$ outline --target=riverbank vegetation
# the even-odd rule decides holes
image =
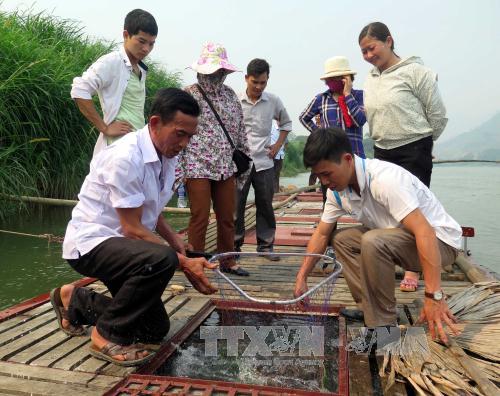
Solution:
[[[101,40],[90,40],[77,22],[57,18],[46,13],[31,14],[26,12],[0,13],[0,194],[21,195],[37,195],[58,198],[74,198],[87,171],[98,132],[85,120],[70,97],[71,84],[74,77],[79,75],[100,56],[112,50],[117,45]],[[180,86],[179,74],[167,72],[160,66],[149,61],[150,70],[147,81],[147,112],[152,97],[159,87]],[[3,201],[0,207],[0,217],[5,214],[8,206]]]
[[[297,175],[300,173],[307,172],[303,164],[303,152],[307,136],[293,136],[293,135],[289,137],[289,142],[286,147],[285,154],[281,176],[286,177],[292,177]]]

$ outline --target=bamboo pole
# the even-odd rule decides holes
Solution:
[[[4,194],[0,194],[1,197],[9,200],[20,201],[28,203],[40,204],[58,206],[67,206],[71,207],[76,205],[79,202],[76,200],[58,199],[41,197],[21,196],[17,196]],[[163,210],[164,213],[185,214],[190,214],[190,208],[185,208],[165,207]],[[214,213],[212,209],[210,213]]]
[[[283,196],[288,195],[294,193],[298,193],[307,191],[314,190],[320,187],[320,184],[313,184],[315,185],[311,185],[298,188],[293,190],[281,192],[274,194],[274,196]]]
[[[49,205],[60,206],[75,206],[78,201],[74,200],[59,199],[39,197],[22,196],[18,196],[5,194],[0,194],[1,197],[9,200],[26,202],[29,203],[33,203]]]
[[[500,163],[500,160],[468,160],[465,159],[461,160],[437,160],[433,161],[433,164],[454,163]]]
[[[282,201],[274,202],[272,205],[273,209],[275,210],[285,205],[297,197],[299,193],[295,192],[296,193],[291,194],[288,198]]]
[[[23,201],[21,202],[59,206],[66,206],[70,207],[74,206],[79,202],[76,200],[59,199],[42,197],[20,196],[5,194],[0,194],[0,197],[6,199],[16,201]],[[312,185],[295,189],[288,192],[278,193],[274,196],[284,196],[288,195],[296,197],[298,193],[317,188],[317,185]],[[164,213],[185,214],[190,214],[190,209],[188,208],[165,207],[163,210]],[[283,205],[289,202],[292,199],[288,198],[287,200],[281,201],[275,208]],[[253,205],[255,201],[249,201],[248,206]],[[211,210],[211,214],[214,214],[213,210]]]
[[[468,258],[466,258],[461,252],[455,261],[455,262],[460,268],[471,282],[474,283],[489,281],[496,281],[497,279],[490,273],[483,268],[478,265],[474,263]]]

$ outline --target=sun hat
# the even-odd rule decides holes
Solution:
[[[351,70],[347,58],[343,56],[337,56],[330,58],[325,61],[324,70],[324,75],[319,79],[324,80],[328,78],[346,75],[355,75],[356,71]]]
[[[220,69],[224,69],[230,72],[240,71],[237,68],[237,67],[228,62],[227,53],[225,48],[220,44],[209,42],[203,46],[200,58],[189,67],[190,68],[198,73],[203,74],[211,74],[215,72]]]

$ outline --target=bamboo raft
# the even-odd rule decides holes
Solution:
[[[59,330],[55,315],[46,294],[0,312],[0,395],[94,395],[103,394],[136,370],[136,368],[124,368],[95,359],[88,353],[89,337],[68,337]],[[297,192],[280,198],[274,204],[277,220],[278,234],[286,236],[281,238],[287,244],[275,245],[275,252],[299,252],[305,250],[304,244],[293,239],[308,238],[319,220],[321,205],[320,195]],[[237,277],[238,284],[249,294],[271,299],[290,297],[290,290],[293,290],[296,272],[300,265],[300,258],[293,257],[279,262],[273,262],[260,258],[247,258],[240,264],[252,274],[249,278]],[[218,284],[223,293],[209,297],[201,295],[192,288],[182,273],[176,272],[162,298],[170,318],[171,328],[165,340],[170,339],[191,318],[202,309],[210,298],[240,299],[239,295],[226,284]],[[349,353],[349,395],[401,395],[412,394],[404,383],[398,382],[387,392],[383,391],[387,379],[379,376],[378,372],[382,362],[380,357],[375,358]],[[461,255],[451,272],[442,272],[442,286],[445,294],[453,294],[469,287],[473,282],[492,281],[496,276]],[[418,319],[418,300],[424,297],[423,281],[419,281],[418,291],[404,293],[399,290],[400,269],[396,275],[394,286],[398,304],[399,320],[401,324],[412,324]],[[337,280],[330,302],[354,308],[355,304],[343,277]],[[247,235],[243,251],[254,251],[256,246],[252,242],[252,235],[255,222],[255,210],[248,208],[246,216]],[[211,221],[207,232],[206,251],[215,250],[216,236],[215,221]],[[78,282],[102,293],[109,293],[102,283],[88,278]],[[309,277],[310,284],[316,284],[325,276],[320,270]],[[348,322],[347,334],[354,334],[359,324]],[[185,291],[179,294],[172,285],[185,286]],[[217,286],[217,281],[212,273],[208,275]],[[348,221],[340,226],[350,226]]]

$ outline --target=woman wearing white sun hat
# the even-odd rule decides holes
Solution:
[[[363,91],[352,89],[354,78],[356,71],[351,69],[347,58],[343,56],[336,56],[326,60],[324,67],[324,74],[319,78],[324,81],[328,88],[327,90],[316,95],[298,118],[305,128],[312,132],[318,128],[338,127],[346,131],[352,146],[353,154],[365,159],[363,144],[363,126],[366,122],[365,112],[363,106]],[[326,187],[322,187],[323,195],[323,201],[326,201]],[[315,177],[312,173],[309,184],[314,184]],[[319,124],[314,123],[319,118]]]

